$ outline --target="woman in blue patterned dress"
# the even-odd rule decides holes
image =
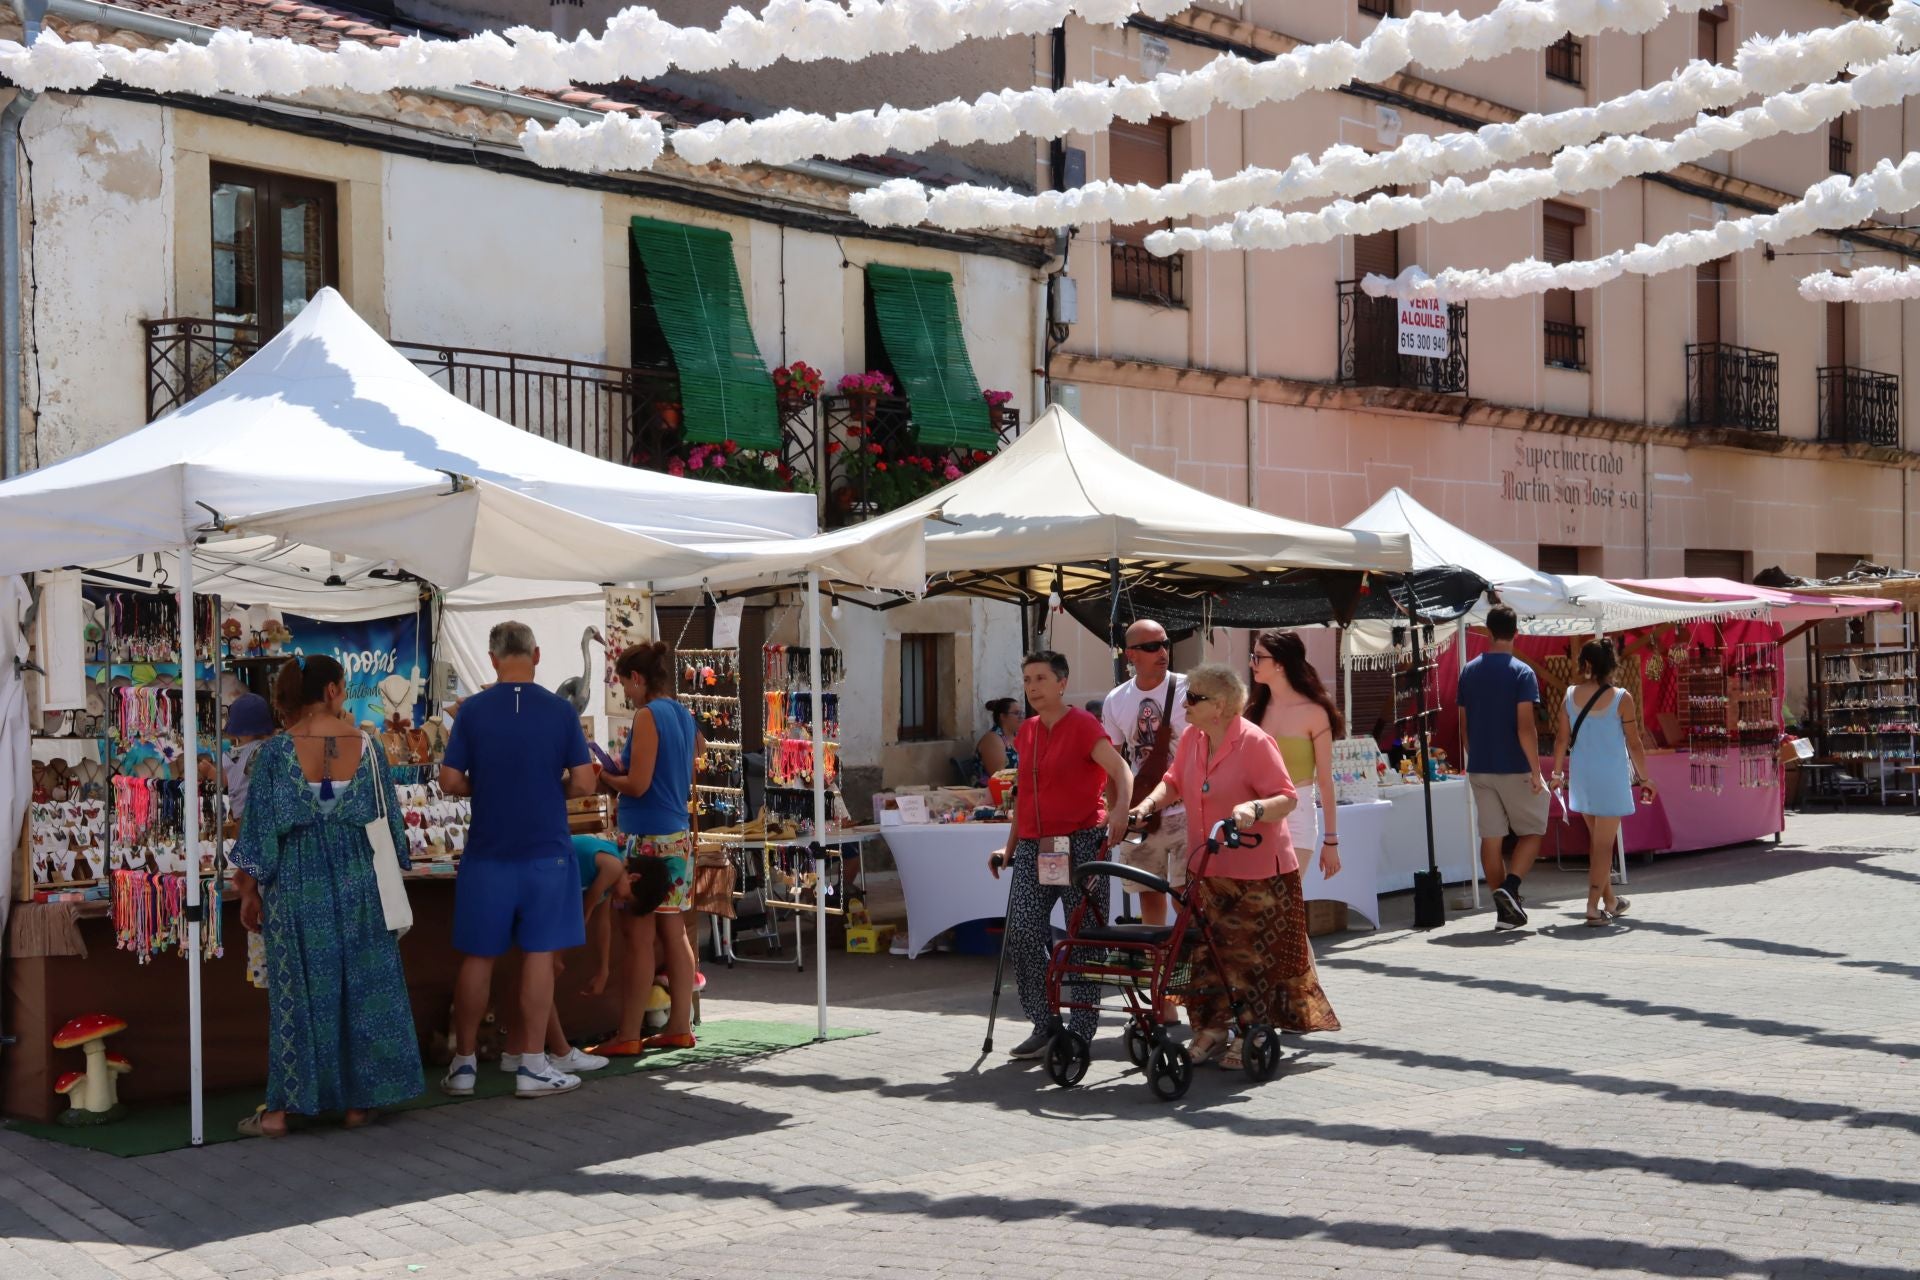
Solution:
[[[396,937],[386,928],[365,828],[384,808],[402,864],[407,865],[407,836],[384,752],[345,716],[345,674],[334,659],[315,655],[284,664],[274,692],[289,730],[266,743],[258,752],[233,863],[252,877],[256,885],[242,901],[242,922],[262,933],[266,948],[269,1009],[269,1073],[264,1110],[239,1125],[247,1136],[283,1136],[289,1112],[308,1115],[344,1110],[347,1128],[368,1124],[375,1108],[411,1099],[424,1088],[418,1043]]]
[[[1631,902],[1615,893],[1610,879],[1617,833],[1624,818],[1635,813],[1635,789],[1639,788],[1643,803],[1650,803],[1656,791],[1648,779],[1638,710],[1632,695],[1612,682],[1618,656],[1610,639],[1589,641],[1580,652],[1580,682],[1567,691],[1560,713],[1552,778],[1557,787],[1571,774],[1567,807],[1583,816],[1589,831],[1589,882],[1585,924],[1599,928],[1627,912]]]

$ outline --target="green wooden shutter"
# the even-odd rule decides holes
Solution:
[[[901,382],[922,444],[993,450],[999,443],[968,355],[949,273],[876,265],[866,267],[871,303],[888,359]]]
[[[634,245],[641,258],[653,307],[673,355],[679,378],[685,437],[690,442],[718,443],[729,439],[747,448],[779,449],[781,436],[773,383],[754,341],[728,232],[637,217],[631,221]]]

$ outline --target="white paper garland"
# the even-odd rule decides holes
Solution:
[[[1401,186],[1488,168],[1614,135],[1628,135],[1731,105],[1752,93],[1772,94],[1804,83],[1826,81],[1848,66],[1882,60],[1905,48],[1920,47],[1920,5],[1901,3],[1884,23],[1858,20],[1792,38],[1754,37],[1743,44],[1730,68],[1696,60],[1669,80],[1593,105],[1438,136],[1411,134],[1390,150],[1374,154],[1347,143],[1329,147],[1316,158],[1302,153],[1284,169],[1250,167],[1223,179],[1200,169],[1165,187],[1097,180],[1074,190],[1025,195],[993,187],[963,184],[934,191],[911,179],[894,179],[851,198],[852,211],[872,226],[930,224],[951,230],[1067,227],[1102,222],[1125,225],[1184,218],[1228,216],[1261,206],[1353,195],[1383,186]]]
[[[1398,196],[1378,194],[1363,202],[1340,201],[1312,212],[1249,211],[1225,226],[1156,231],[1145,238],[1145,247],[1158,257],[1193,250],[1280,249],[1393,230],[1428,222],[1449,223],[1527,206],[1543,199],[1609,188],[1626,179],[1662,172],[1779,135],[1809,133],[1855,110],[1896,104],[1920,90],[1920,53],[1900,55],[1859,69],[1851,82],[1831,83],[1776,95],[1726,118],[1706,117],[1668,142],[1635,135],[1563,150],[1544,168],[1504,169],[1471,184],[1454,177],[1433,185],[1427,194]]]
[[[1189,6],[1183,0],[850,0],[771,0],[759,14],[729,8],[717,29],[679,28],[645,6],[622,9],[608,20],[604,35],[585,33],[569,41],[526,26],[450,41],[403,37],[397,46],[376,46],[345,39],[335,51],[286,38],[222,29],[205,45],[183,40],[147,50],[64,40],[49,30],[29,50],[14,41],[0,42],[0,73],[21,87],[37,91],[84,89],[106,79],[150,91],[264,97],[324,88],[379,94],[401,88],[430,90],[479,83],[506,89],[562,90],[573,84],[653,79],[673,69],[696,73],[736,66],[756,70],[780,61],[859,60],[885,53],[946,50],[968,39],[1044,33],[1074,14],[1092,23],[1117,26],[1135,15],[1164,18]],[[608,132],[627,137],[618,125]]]
[[[1429,69],[1444,70],[1520,50],[1545,48],[1570,32],[1583,35],[1605,30],[1648,31],[1674,12],[1696,12],[1717,0],[1503,0],[1492,13],[1474,19],[1422,10],[1404,19],[1385,19],[1357,46],[1343,41],[1304,46],[1262,63],[1224,54],[1193,73],[1164,73],[1147,82],[1081,83],[1061,89],[1004,90],[969,101],[956,99],[920,109],[882,108],[830,116],[790,110],[757,120],[716,121],[674,132],[670,145],[691,164],[787,163],[811,157],[842,159],[888,151],[919,152],[937,144],[1005,143],[1022,136],[1047,139],[1104,129],[1116,119],[1141,122],[1160,116],[1194,120],[1220,105],[1241,110],[1359,81],[1381,81],[1416,62]]]
[[[1614,252],[1598,258],[1550,265],[1531,258],[1499,270],[1450,268],[1433,277],[1416,265],[1391,278],[1369,273],[1360,286],[1369,296],[1432,297],[1446,302],[1521,297],[1557,289],[1590,290],[1627,274],[1653,275],[1694,266],[1766,243],[1775,245],[1818,232],[1852,227],[1883,211],[1899,213],[1920,205],[1920,152],[1914,152],[1897,165],[1886,160],[1855,180],[1836,175],[1809,188],[1804,196],[1772,213],[1722,221],[1710,228],[1669,234],[1654,244]]]
[[[530,120],[519,138],[526,156],[541,166],[583,172],[604,171],[631,165],[641,168],[650,167],[664,150],[665,134],[657,120],[651,117],[616,114],[607,116],[608,127],[589,129],[568,118],[548,129]]]
[[[1903,269],[1880,267],[1863,268],[1849,276],[1839,276],[1830,271],[1824,271],[1805,277],[1798,286],[1801,297],[1814,301],[1871,303],[1920,300],[1920,267],[1911,266]]]

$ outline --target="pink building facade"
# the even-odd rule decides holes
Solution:
[[[1837,573],[1861,557],[1905,567],[1920,545],[1913,507],[1913,304],[1831,307],[1800,299],[1796,284],[1815,269],[1920,262],[1920,236],[1876,225],[1734,255],[1708,267],[1619,280],[1589,293],[1470,303],[1454,318],[1450,361],[1395,355],[1393,304],[1363,298],[1353,284],[1368,269],[1498,267],[1523,259],[1585,258],[1783,205],[1835,173],[1860,173],[1920,142],[1920,108],[1911,102],[1544,206],[1274,252],[1196,252],[1162,261],[1135,247],[1149,228],[1080,227],[1068,247],[1078,311],[1049,360],[1053,396],[1143,461],[1182,481],[1265,510],[1321,523],[1344,523],[1393,485],[1518,558],[1552,571],[1640,577],[1706,573],[1745,578],[1774,564],[1798,574]],[[1381,152],[1411,133],[1439,134],[1599,102],[1666,79],[1697,55],[1726,63],[1749,36],[1830,26],[1861,16],[1852,6],[1817,0],[1750,0],[1703,16],[1675,15],[1647,35],[1605,34],[1440,73],[1414,68],[1388,83],[1073,140],[1089,176],[1148,182],[1203,168],[1221,176],[1344,143]],[[1388,0],[1335,0],[1314,6],[1251,0],[1199,6],[1169,23],[1066,30],[1065,80],[1093,80],[1197,68],[1223,51],[1270,57],[1302,43],[1365,38]],[[1485,2],[1459,6],[1470,18],[1493,7]]]

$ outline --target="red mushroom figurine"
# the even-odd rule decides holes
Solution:
[[[57,1079],[54,1087],[57,1094],[70,1097],[73,1106],[77,1107],[81,1100],[76,1091],[85,1078],[84,1072],[70,1071],[60,1075]]]
[[[117,1099],[116,1076],[132,1066],[124,1057],[119,1059],[124,1066],[111,1065],[104,1044],[105,1039],[124,1030],[127,1025],[123,1019],[106,1014],[89,1014],[72,1019],[58,1031],[51,1042],[56,1050],[83,1046],[86,1056],[86,1069],[71,1109],[60,1116],[63,1124],[97,1124],[118,1118],[122,1112]]]

